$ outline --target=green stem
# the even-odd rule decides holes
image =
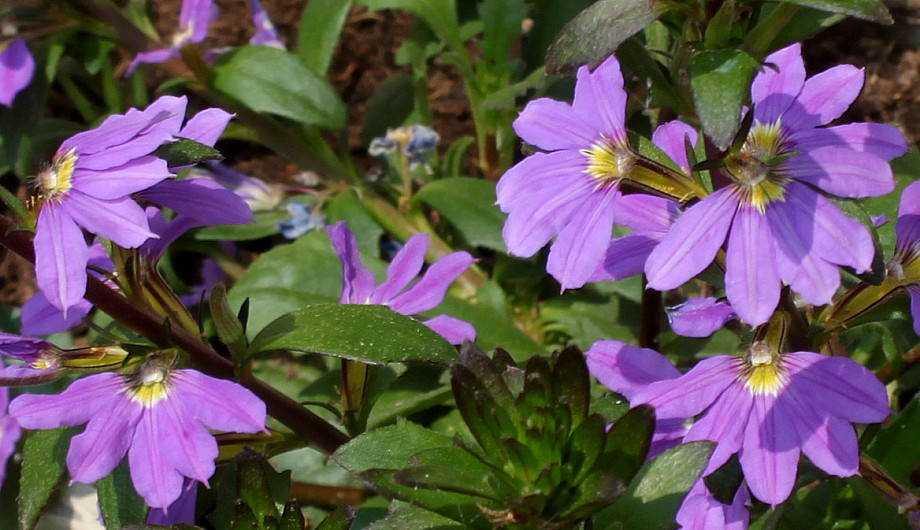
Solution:
[[[0,184],[0,200],[9,207],[19,220],[22,226],[29,231],[34,231],[35,227],[35,219],[26,206],[11,192]]]
[[[755,26],[749,33],[742,46],[743,49],[755,58],[761,58],[771,51],[772,44],[777,35],[789,22],[800,9],[799,5],[785,4],[776,4],[772,11]]]

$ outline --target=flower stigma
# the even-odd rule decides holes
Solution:
[[[789,154],[779,122],[767,125],[757,123],[752,127],[739,154],[727,162],[726,166],[730,175],[736,183],[736,190],[742,194],[743,200],[763,214],[767,205],[774,201],[782,201],[784,197],[784,184],[787,180],[777,168],[778,163],[777,158],[783,159]]]
[[[48,201],[59,199],[72,187],[72,178],[76,161],[78,157],[75,154],[75,148],[72,148],[64,153],[57,153],[52,160],[52,164],[37,175],[34,181],[35,192],[39,199]]]
[[[129,377],[129,384],[127,390],[132,400],[147,408],[151,408],[168,396],[169,387],[168,374],[168,369],[164,367],[161,363],[155,361],[151,362],[147,361],[141,366],[136,373]]]
[[[597,188],[614,185],[627,176],[636,164],[636,157],[629,148],[619,142],[614,141],[606,137],[602,137],[600,141],[596,142],[591,148],[580,150],[581,154],[585,155],[588,160],[588,164],[584,172],[597,180]]]
[[[784,373],[778,363],[780,356],[764,343],[754,343],[743,360],[742,376],[745,380],[745,387],[754,395],[765,395],[776,396],[779,390],[785,383]]]

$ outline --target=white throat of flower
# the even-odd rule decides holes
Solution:
[[[72,188],[72,178],[77,158],[74,147],[63,153],[57,153],[52,160],[51,165],[35,176],[33,184],[35,195],[40,199],[46,201],[58,201]]]
[[[127,392],[132,400],[147,408],[151,408],[164,399],[168,397],[170,385],[169,380],[169,370],[157,362],[148,362],[143,364],[134,375],[129,376]]]

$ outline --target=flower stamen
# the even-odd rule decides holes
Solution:
[[[636,155],[626,146],[604,137],[589,148],[580,151],[588,160],[588,164],[584,172],[596,179],[598,187],[614,185],[629,174],[636,164]]]
[[[34,183],[35,193],[40,199],[48,201],[54,200],[58,200],[71,189],[73,172],[78,157],[74,154],[76,149],[72,148],[63,154],[59,153],[55,155],[50,166],[40,172],[35,178]]]

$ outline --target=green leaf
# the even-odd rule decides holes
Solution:
[[[222,283],[212,288],[209,302],[212,317],[218,335],[222,342],[228,347],[235,358],[242,358],[246,356],[248,345],[243,325],[231,309],[227,301],[226,288]]]
[[[263,46],[243,46],[220,57],[212,69],[212,76],[209,83],[213,89],[233,98],[254,111],[272,113],[309,125],[338,129],[345,126],[347,115],[345,105],[331,86],[322,78],[308,68],[293,54],[276,48]]]
[[[343,220],[356,237],[359,250],[363,253],[376,257],[379,253],[380,238],[384,231],[365,210],[357,194],[354,190],[349,189],[337,195],[329,201],[324,210],[329,226]]]
[[[290,218],[290,214],[285,211],[264,211],[254,213],[252,222],[243,224],[225,225],[219,225],[204,227],[196,231],[194,235],[195,239],[207,241],[246,241],[271,236],[279,232],[278,223]]]
[[[461,37],[455,4],[455,0],[359,0],[359,4],[367,6],[369,10],[374,11],[382,9],[400,9],[408,11],[423,19],[440,38],[446,42],[457,51],[461,50],[463,42]]]
[[[454,446],[431,449],[417,453],[410,458],[411,465],[397,473],[393,478],[397,483],[405,486],[455,492],[485,498],[492,498],[495,494],[488,480],[495,472],[462,448]]]
[[[462,530],[468,528],[452,520],[436,513],[419,507],[411,506],[396,510],[383,519],[376,521],[366,528],[366,530]]]
[[[480,46],[485,57],[499,65],[506,65],[511,44],[514,38],[521,33],[521,23],[527,13],[527,6],[524,0],[484,0],[478,7],[483,26],[483,38]]]
[[[395,128],[402,126],[410,115],[415,107],[412,76],[403,72],[387,79],[376,88],[367,104],[363,119],[360,139],[362,147],[369,146],[373,138],[385,136],[388,129]]]
[[[876,435],[868,449],[868,454],[873,458],[897,481],[903,484],[909,484],[917,462],[920,458],[920,407],[920,401],[914,398],[908,406],[895,417]]]
[[[604,450],[602,469],[610,469],[628,484],[640,469],[646,458],[655,424],[655,417],[652,407],[643,405],[630,410],[616,422],[607,434]]]
[[[428,449],[450,446],[450,438],[403,419],[395,425],[370,431],[355,438],[341,447],[332,455],[332,459],[354,475],[372,469],[401,469],[406,467],[408,459],[415,454]]]
[[[323,520],[316,528],[316,530],[348,530],[350,524],[355,515],[356,508],[351,506],[344,506],[338,508],[327,516]]]
[[[646,530],[673,528],[675,515],[686,493],[699,478],[716,446],[713,442],[704,441],[684,444],[666,451],[643,465],[625,493],[609,508],[598,514],[595,520],[595,528],[639,528]]]
[[[300,21],[297,46],[297,52],[305,66],[318,75],[324,77],[327,73],[341,32],[353,3],[351,0],[310,0],[304,9]]]
[[[592,67],[596,66],[615,51],[620,44],[628,38],[641,30],[657,18],[660,4],[655,0],[600,0],[583,11],[567,24],[549,48],[546,58],[546,69],[548,73],[555,74],[570,70],[582,64],[588,64]]]
[[[759,63],[753,58],[745,53],[734,50],[714,50],[699,52],[691,58],[688,65],[691,87],[697,112],[705,132],[720,149],[727,148],[738,131],[742,106],[748,95],[751,79],[759,67]]]
[[[770,0],[777,3],[784,3],[810,7],[818,10],[841,14],[864,19],[883,24],[891,24],[893,20],[889,12],[881,0]]]
[[[154,151],[153,155],[165,160],[170,168],[193,165],[208,160],[218,160],[223,159],[221,153],[214,148],[190,139],[183,138],[180,138],[170,143],[162,145]]]
[[[397,313],[385,306],[344,304],[318,304],[304,307],[281,317],[264,328],[252,342],[251,349],[253,353],[278,350],[287,350],[317,353],[375,364],[410,361],[422,361],[444,363],[453,362],[457,355],[455,349],[439,335],[414,319]]]
[[[95,483],[97,489],[99,504],[106,526],[107,530],[118,530],[129,524],[139,524],[145,521],[148,509],[144,500],[136,493],[130,478],[127,461],[123,459],[121,463],[108,475]]]
[[[65,471],[65,460],[68,446],[71,438],[75,433],[73,428],[62,427],[57,429],[29,431],[25,438],[22,456],[22,469],[20,485],[19,512],[19,528],[25,530],[33,528],[44,510],[62,482]]]
[[[494,184],[484,180],[464,177],[437,179],[426,185],[415,195],[414,200],[423,202],[439,211],[472,246],[481,246],[505,253],[505,247],[500,233],[505,217],[495,204],[495,191]]]

